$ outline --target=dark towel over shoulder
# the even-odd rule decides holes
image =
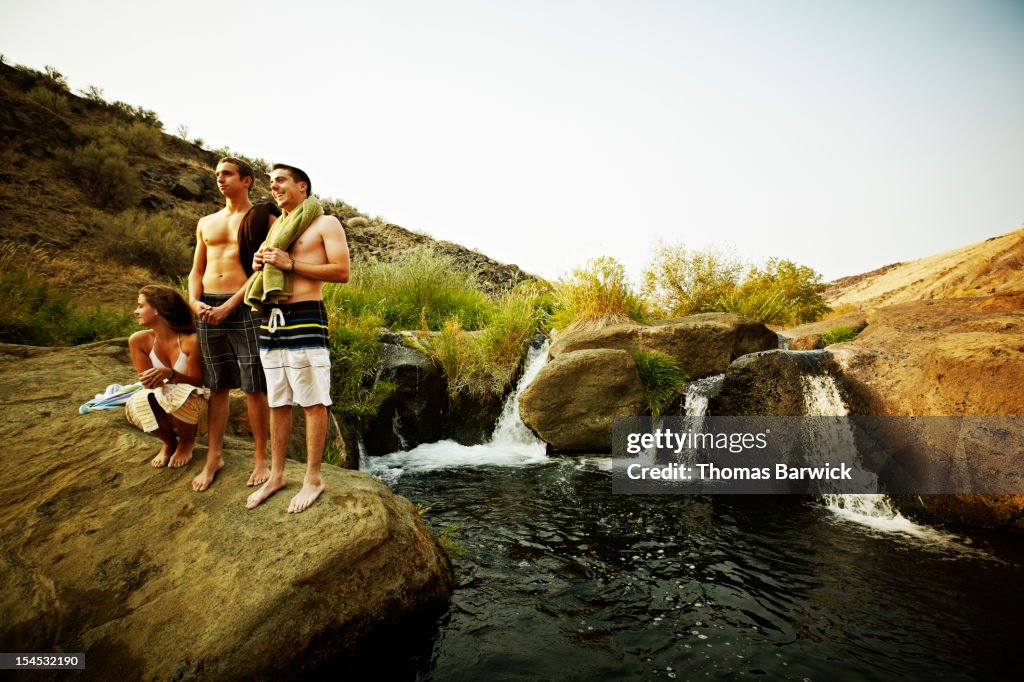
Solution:
[[[277,206],[269,203],[264,203],[253,206],[244,216],[239,229],[239,257],[243,268],[248,276],[253,275],[252,262],[255,253],[266,239],[269,231],[270,215],[279,216],[281,212]]]

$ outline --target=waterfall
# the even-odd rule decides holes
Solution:
[[[717,394],[723,385],[725,374],[718,374],[699,379],[690,383],[687,387],[685,395],[685,416],[689,417],[702,418],[706,415],[710,398]],[[696,426],[702,423],[703,419],[695,423]]]
[[[422,444],[409,450],[399,451],[385,455],[361,459],[361,470],[392,484],[406,472],[422,472],[463,467],[492,466],[517,467],[547,462],[546,445],[524,425],[519,415],[518,398],[544,365],[549,345],[546,341],[542,346],[529,349],[522,376],[515,391],[507,398],[490,440],[483,444],[466,446],[450,440]]]
[[[883,494],[851,494],[826,493],[820,496],[829,509],[841,516],[858,520],[865,518],[907,521],[893,507],[888,497]],[[845,421],[808,420],[804,441],[809,445],[809,455],[823,463],[831,452],[856,452],[852,427]],[[804,398],[805,414],[809,416],[846,417],[848,412],[832,376],[827,374],[800,375]],[[872,472],[865,472],[867,479],[862,481],[865,490],[877,490],[877,478]]]
[[[520,395],[540,371],[545,364],[550,342],[546,339],[539,347],[530,346],[524,365],[524,370],[515,391],[507,398],[489,443],[494,444],[510,444],[531,445],[540,443],[539,439],[531,432],[521,420],[518,399]]]

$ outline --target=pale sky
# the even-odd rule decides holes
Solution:
[[[693,247],[732,246],[749,262],[778,256],[811,266],[830,279],[954,248],[1019,228],[1024,220],[1024,0],[764,0],[480,1],[194,2],[4,0],[0,12],[0,51],[8,63],[57,67],[75,90],[96,84],[109,101],[121,100],[156,111],[170,133],[183,123],[210,148],[226,146],[247,155],[298,165],[310,174],[316,193],[344,200],[365,213],[460,244],[552,279],[598,255],[616,256],[636,280],[659,240]]]

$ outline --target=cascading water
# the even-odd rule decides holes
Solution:
[[[481,445],[466,446],[450,440],[424,444],[407,451],[401,451],[382,456],[361,458],[360,469],[389,483],[394,483],[406,472],[427,471],[465,466],[493,465],[500,466],[520,466],[548,462],[545,444],[534,435],[523,423],[519,415],[518,397],[538,373],[546,360],[549,344],[546,340],[543,345],[529,350],[525,363],[523,374],[515,391],[507,399],[490,441]]]
[[[529,679],[580,677],[715,679],[755,676],[789,679],[849,678],[868,679],[938,677],[998,679],[1006,669],[998,658],[1014,648],[1019,603],[1024,592],[1018,579],[1024,555],[1016,548],[997,561],[955,539],[948,542],[922,527],[895,528],[896,520],[858,514],[856,525],[840,519],[848,506],[827,508],[792,495],[614,495],[608,457],[547,457],[544,446],[516,418],[517,397],[544,361],[546,348],[533,350],[516,394],[511,397],[490,442],[468,448],[448,440],[381,457],[362,458],[363,469],[385,480],[397,493],[431,509],[427,519],[434,529],[451,528],[462,553],[455,557],[457,581],[450,608],[437,630],[370,659],[376,671],[383,660],[410,667],[399,678],[440,679],[498,676]],[[818,356],[794,353],[807,380],[808,413],[846,414],[832,381],[822,375]],[[704,420],[716,377],[690,384],[684,417]]]
[[[507,399],[489,442],[495,444],[505,443],[527,445],[539,445],[543,448],[543,443],[530,431],[522,421],[520,414],[518,397],[536,376],[544,365],[550,343],[546,339],[539,347],[530,347],[524,366],[523,374],[513,394]]]
[[[830,510],[841,517],[881,529],[898,531],[916,535],[922,534],[925,530],[904,517],[894,509],[889,498],[885,494],[827,493],[821,495],[821,499]],[[834,422],[809,419],[804,439],[808,457],[814,460],[814,464],[823,464],[831,452],[856,452],[854,434],[850,425],[843,421]],[[801,375],[805,412],[807,416],[843,417],[848,415],[848,411],[832,376],[828,374]],[[865,490],[877,490],[877,478],[870,472],[865,472],[869,479],[863,481]]]

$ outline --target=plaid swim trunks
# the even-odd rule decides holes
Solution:
[[[260,317],[242,302],[220,325],[211,325],[199,319],[198,330],[203,357],[205,384],[210,389],[240,388],[247,393],[266,393],[267,385],[259,354],[258,332]],[[231,295],[205,294],[201,296],[201,301],[215,308],[230,299]]]

